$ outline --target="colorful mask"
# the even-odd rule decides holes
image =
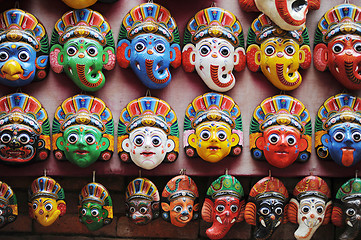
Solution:
[[[106,225],[111,223],[113,218],[113,210],[112,201],[110,196],[106,188],[102,185],[98,183],[92,182],[83,187],[79,195],[79,216],[80,222],[84,224],[89,230],[94,231],[99,229]]]
[[[84,8],[91,6],[97,2],[104,3],[112,3],[118,1],[116,0],[82,0],[75,0],[77,1],[71,0],[61,0],[70,7],[75,9],[79,9]]]
[[[311,53],[309,45],[309,40],[307,28],[305,27],[292,31],[286,31],[273,24],[267,16],[263,14],[254,20],[249,30],[247,42],[247,64],[249,69],[254,72],[261,70],[263,73],[272,84],[279,89],[288,91],[296,89],[302,83],[302,76],[298,71],[299,67],[304,69],[309,68],[311,61]]]
[[[58,218],[66,213],[66,209],[65,196],[63,188],[53,179],[49,177],[44,176],[38,178],[34,180],[28,190],[28,199],[29,213],[30,217],[34,219],[43,226],[49,226],[55,222]]]
[[[361,60],[361,17],[359,14],[361,8],[352,4],[341,4],[327,11],[318,23],[315,36],[314,61],[315,67],[320,71],[324,71],[328,69],[337,80],[345,87],[349,89],[357,90],[361,89],[361,76],[359,68]]]
[[[243,221],[244,215],[244,210],[245,200],[243,199],[244,195],[243,187],[238,180],[234,177],[230,175],[222,175],[212,183],[210,187],[208,188],[206,197],[202,209],[202,219],[207,222],[213,222],[213,225],[205,231],[207,235],[210,239],[222,239],[228,232],[235,222],[239,222]]]
[[[126,216],[130,218],[135,224],[139,225],[143,225],[147,224],[151,221],[159,216],[159,212],[160,198],[158,190],[156,186],[149,180],[145,178],[137,178],[130,182],[126,190]]]
[[[48,158],[50,151],[50,125],[46,111],[38,100],[31,96],[21,93],[15,93],[0,98],[0,159],[3,163],[15,165],[16,164],[24,164],[29,162],[46,160]]]
[[[173,162],[177,159],[179,151],[179,134],[177,118],[175,113],[168,103],[157,98],[151,97],[143,97],[132,101],[121,111],[118,128],[118,153],[122,161],[127,162],[133,161],[138,166],[145,169],[150,170],[156,167],[163,162]]]
[[[183,68],[188,72],[193,72],[195,67],[198,74],[209,88],[216,91],[223,92],[230,90],[235,84],[235,78],[232,72],[234,67],[236,71],[240,71],[244,69],[246,61],[244,45],[243,30],[241,24],[233,13],[221,8],[216,7],[212,7],[200,11],[188,22],[184,36],[184,46],[182,55],[183,63]]]
[[[332,214],[331,219],[333,224],[339,227],[346,225],[345,230],[338,239],[345,239],[350,240],[359,239],[360,235],[361,221],[361,178],[353,178],[341,186],[336,195],[334,206],[332,210]]]
[[[167,184],[164,189],[162,193],[162,218],[167,221],[178,227],[184,227],[192,220],[198,219],[199,215],[199,209],[200,207],[198,201],[199,196],[197,187],[195,183],[189,176],[185,175],[180,175],[171,179]]]
[[[47,76],[49,63],[48,61],[49,49],[48,37],[45,28],[34,15],[19,9],[11,9],[4,12],[0,15],[0,83],[7,86],[14,87],[21,87],[31,83],[33,81],[43,80]]]
[[[319,108],[315,125],[315,146],[318,157],[322,159],[332,160],[342,166],[348,167],[357,164],[361,159],[361,105],[360,107],[361,98],[347,94],[338,94],[327,99],[320,108]]]
[[[16,196],[12,189],[5,183],[1,181],[0,182],[0,228],[2,228],[8,224],[13,222],[16,220],[18,213],[18,208]]]
[[[180,42],[178,28],[173,17],[167,9],[157,4],[151,3],[146,3],[135,7],[124,17],[119,34],[117,52],[117,59],[119,64],[122,68],[126,68],[130,65],[133,71],[146,87],[153,89],[160,89],[165,87],[171,82],[171,77],[169,65],[177,69],[181,63],[181,57]]]
[[[288,31],[296,30],[304,26],[306,21],[306,15],[309,9],[311,10],[315,10],[319,9],[321,0],[263,0],[239,0],[242,9],[249,12],[256,12],[261,11],[271,19],[277,25],[281,28]]]
[[[265,177],[257,182],[253,187],[250,192],[248,202],[245,209],[245,219],[247,223],[256,226],[254,233],[254,238],[258,240],[270,238],[278,226],[282,223],[286,223],[288,218],[284,217],[287,208],[288,194],[287,190],[281,181],[276,178],[272,177]]]
[[[304,162],[309,159],[311,152],[311,141],[312,129],[310,116],[308,111],[300,101],[287,95],[279,95],[265,99],[260,105],[255,108],[250,128],[250,147],[253,158],[257,160],[266,160],[272,165],[279,168],[284,168],[290,165],[295,161]]]
[[[220,161],[228,155],[238,156],[242,151],[243,139],[242,122],[240,109],[231,97],[217,93],[206,93],[195,98],[187,107],[184,122],[184,148],[188,157],[193,157],[200,156],[203,160],[214,163]]]
[[[52,70],[57,73],[63,72],[81,89],[87,91],[96,91],[102,88],[105,82],[105,77],[102,71],[103,69],[110,70],[114,68],[115,64],[115,47],[112,32],[109,24],[100,13],[89,9],[80,9],[66,12],[56,23],[53,32],[51,42],[50,62]]]
[[[72,163],[84,168],[89,166],[97,160],[108,161],[112,156],[114,149],[114,125],[111,111],[101,99],[87,95],[76,95],[67,99],[59,106],[55,112],[52,131],[53,135],[53,150],[56,159],[61,160],[66,159]]]
[[[300,181],[296,186],[293,192],[293,198],[291,198],[287,211],[288,220],[293,223],[299,223],[299,228],[295,231],[294,235],[297,240],[310,240],[317,229],[322,225],[328,224],[331,218],[332,203],[330,190],[326,182],[318,176],[307,176]]]

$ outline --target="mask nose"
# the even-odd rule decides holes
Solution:
[[[153,54],[153,51],[150,49],[148,49],[147,52],[150,56],[151,55]]]

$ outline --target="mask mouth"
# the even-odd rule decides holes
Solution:
[[[187,221],[189,218],[189,216],[182,216],[179,218],[183,221]]]
[[[87,221],[86,219],[86,223],[89,224],[93,223],[93,220],[88,219]]]
[[[221,149],[220,147],[214,146],[211,146],[207,147],[207,149],[213,151],[217,151]]]
[[[291,6],[293,10],[293,11],[298,12],[302,11],[302,9],[307,8],[307,0],[297,0],[293,2]]]
[[[89,153],[89,151],[81,150],[77,150],[73,152],[79,155],[85,155]]]
[[[140,155],[147,157],[153,156],[155,153],[153,152],[141,152]]]

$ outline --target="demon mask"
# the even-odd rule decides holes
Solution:
[[[11,188],[5,183],[0,181],[0,228],[4,227],[5,226],[10,223],[14,222],[16,220],[18,213],[18,209],[17,200],[15,194]]]

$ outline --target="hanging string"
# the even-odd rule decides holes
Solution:
[[[268,173],[269,178],[273,177],[271,175],[271,170],[269,168]]]
[[[44,169],[44,175],[46,178],[47,174],[47,169]]]
[[[140,168],[138,172],[139,178],[141,178],[141,170]]]
[[[153,0],[148,0],[148,3],[153,3]]]
[[[151,97],[151,94],[150,89],[147,89],[146,93],[146,97]]]
[[[180,170],[180,175],[186,175],[186,168],[185,170],[184,168]]]
[[[349,4],[350,3],[349,0],[345,0],[344,2],[345,4]]]
[[[95,177],[96,171],[93,171],[93,182],[95,182]]]
[[[15,1],[14,6],[14,8],[19,9],[20,7],[19,1]]]
[[[225,175],[228,175],[228,168],[226,168],[225,171]]]
[[[214,2],[212,2],[211,5],[211,7],[216,7],[216,3]]]
[[[310,175],[313,176],[315,169],[314,167],[310,169]]]
[[[358,178],[358,170],[356,170],[355,173],[355,178]]]

